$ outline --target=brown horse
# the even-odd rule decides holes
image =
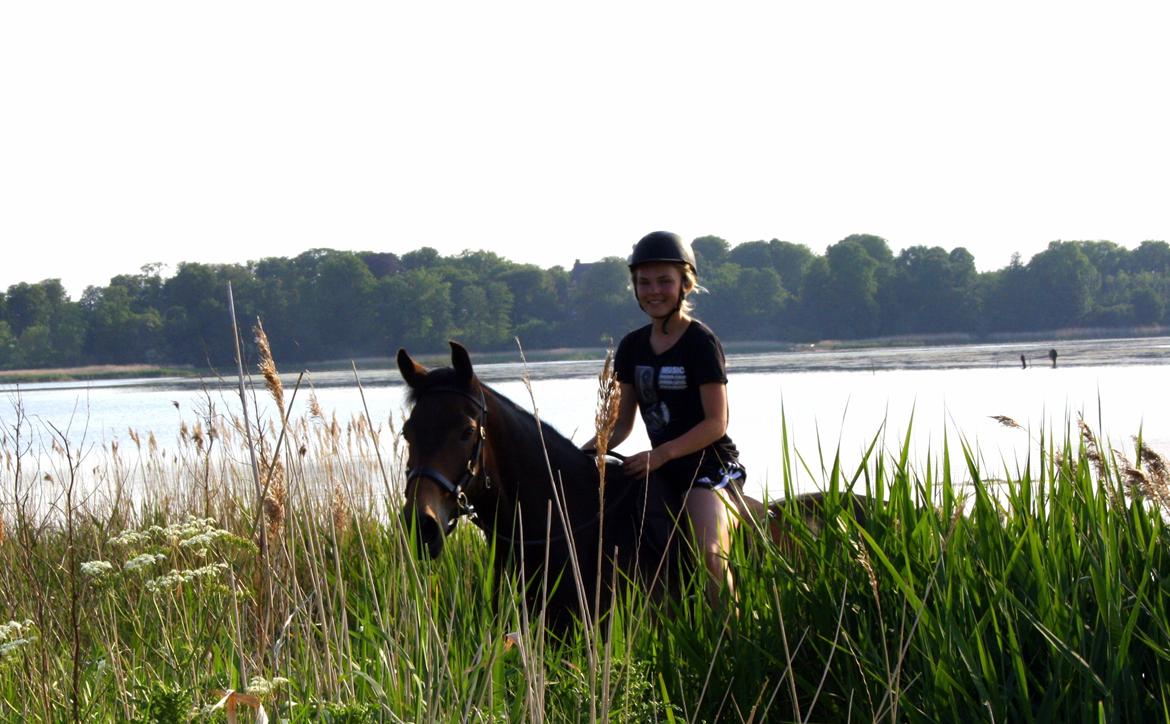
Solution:
[[[495,542],[497,567],[511,566],[523,577],[530,606],[545,603],[548,619],[556,624],[588,611],[594,615],[605,613],[614,582],[637,580],[660,591],[661,576],[687,557],[674,530],[674,516],[682,507],[682,501],[652,476],[648,481],[624,477],[620,464],[608,464],[604,494],[595,460],[562,435],[477,379],[466,349],[452,341],[451,367],[426,370],[400,348],[396,358],[413,406],[402,432],[409,448],[403,517],[421,551],[436,559],[443,550],[445,539],[461,518],[467,517]],[[740,512],[776,543],[784,543],[779,502],[770,509],[746,496],[740,502]],[[811,520],[819,510],[820,495],[800,499],[800,513]],[[600,590],[599,611],[591,603]]]
[[[658,545],[658,556],[646,547],[646,486],[623,476],[619,465],[608,465],[604,510],[596,460],[547,425],[482,383],[475,376],[469,356],[462,345],[452,342],[452,367],[425,370],[405,350],[398,351],[398,365],[414,405],[402,431],[409,449],[403,515],[420,549],[435,559],[460,518],[468,516],[496,544],[496,566],[514,565],[525,582],[529,604],[546,603],[549,620],[563,621],[588,610],[595,614],[605,611],[613,581],[653,576],[665,553]],[[600,590],[602,611],[593,611],[594,594]]]

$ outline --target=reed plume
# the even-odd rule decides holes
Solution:
[[[618,418],[621,396],[621,389],[613,369],[613,351],[609,350],[605,359],[602,372],[598,375],[598,396],[595,417],[595,447],[597,454],[597,466],[603,482],[605,471],[605,457],[608,451],[610,439]]]
[[[270,465],[265,451],[261,451],[261,461],[263,469],[271,471],[266,481],[263,507],[268,536],[271,539],[278,539],[282,531],[285,517],[286,490],[284,465],[279,459]]]
[[[285,411],[283,385],[276,367],[269,342],[260,320],[257,318],[253,331],[258,350],[259,358],[258,368],[265,380],[266,386],[277,405],[282,421],[285,416]]]
[[[1093,464],[1100,480],[1107,480],[1107,471],[1105,462],[1100,452],[1100,448],[1094,435],[1082,418],[1078,416],[1078,424],[1085,450],[1085,455]]]
[[[330,511],[334,529],[338,536],[343,536],[348,529],[351,516],[351,512],[348,504],[345,498],[344,492],[340,484],[335,482],[332,487],[330,503]]]
[[[1164,459],[1140,440],[1135,438],[1137,449],[1137,464],[1131,463],[1124,454],[1115,451],[1122,464],[1127,486],[1136,497],[1144,497],[1157,503],[1165,512],[1170,513],[1170,476]]]

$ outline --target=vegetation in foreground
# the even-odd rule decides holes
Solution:
[[[829,524],[813,530],[791,511],[792,543],[779,550],[745,527],[734,554],[739,601],[720,610],[707,606],[699,580],[676,606],[661,607],[630,590],[607,620],[557,641],[519,603],[515,581],[503,581],[500,601],[493,598],[492,553],[473,527],[463,524],[438,562],[419,562],[394,511],[401,467],[393,422],[328,419],[318,408],[306,419],[253,421],[207,416],[184,427],[173,453],[131,432],[132,445],[82,454],[55,430],[37,430],[17,405],[0,434],[0,557],[0,721],[251,721],[263,714],[290,721],[943,721],[1162,720],[1170,709],[1170,562],[1165,517],[1170,508],[1170,482],[1163,460],[1137,443],[1131,457],[1101,447],[1089,429],[1039,433],[1040,452],[1006,476],[989,476],[973,445],[946,443],[935,458],[919,465],[907,459],[911,429],[898,450],[872,449],[850,470],[838,456],[812,467],[784,442],[780,451],[790,481],[798,466],[829,490]],[[843,497],[851,490],[870,491],[862,526]]]

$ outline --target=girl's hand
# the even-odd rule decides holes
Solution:
[[[642,478],[661,467],[666,461],[658,450],[652,449],[631,455],[626,457],[623,463],[623,471],[631,477]]]

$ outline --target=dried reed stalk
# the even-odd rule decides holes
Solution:
[[[267,472],[264,482],[263,510],[268,534],[270,538],[279,539],[284,523],[287,492],[285,481],[284,466],[279,459],[269,461],[263,435],[260,438],[261,469]],[[258,368],[265,380],[266,387],[277,406],[282,426],[286,415],[283,386],[274,359],[270,345],[261,321],[257,318],[253,331],[259,357]]]
[[[253,328],[254,335],[258,350],[259,358],[258,368],[265,380],[266,386],[277,405],[282,421],[285,416],[285,411],[283,385],[276,367],[268,339],[259,318],[258,318]]]
[[[1100,480],[1107,480],[1107,470],[1104,459],[1101,454],[1099,445],[1094,435],[1082,418],[1078,417],[1078,425],[1086,451],[1085,455],[1093,464]]]
[[[1126,486],[1135,497],[1144,497],[1157,503],[1166,513],[1170,513],[1170,476],[1164,459],[1135,437],[1138,462],[1133,465],[1123,453],[1114,451],[1122,463]]]
[[[331,492],[330,501],[330,511],[334,529],[338,536],[343,536],[348,529],[352,514],[349,506],[345,498],[344,491],[339,482],[334,482]]]
[[[595,414],[595,462],[599,475],[599,516],[596,581],[593,612],[600,611],[600,601],[604,552],[603,547],[604,543],[606,472],[606,457],[611,436],[617,421],[620,404],[621,390],[613,369],[613,351],[608,349],[601,373],[598,377],[598,387],[597,408]]]
[[[261,449],[261,464],[265,471],[269,471],[265,484],[266,493],[263,500],[263,509],[267,533],[270,540],[279,540],[282,532],[285,518],[286,491],[284,466],[280,459],[270,463],[266,451]]]
[[[597,465],[602,485],[604,488],[605,474],[605,460],[610,440],[618,418],[621,396],[621,389],[613,369],[613,353],[611,349],[607,354],[602,371],[598,377],[597,409],[595,415],[595,446],[597,453]]]
[[[1007,416],[1001,415],[994,415],[989,417],[1004,426],[1015,429],[1025,429],[1013,419]]]

